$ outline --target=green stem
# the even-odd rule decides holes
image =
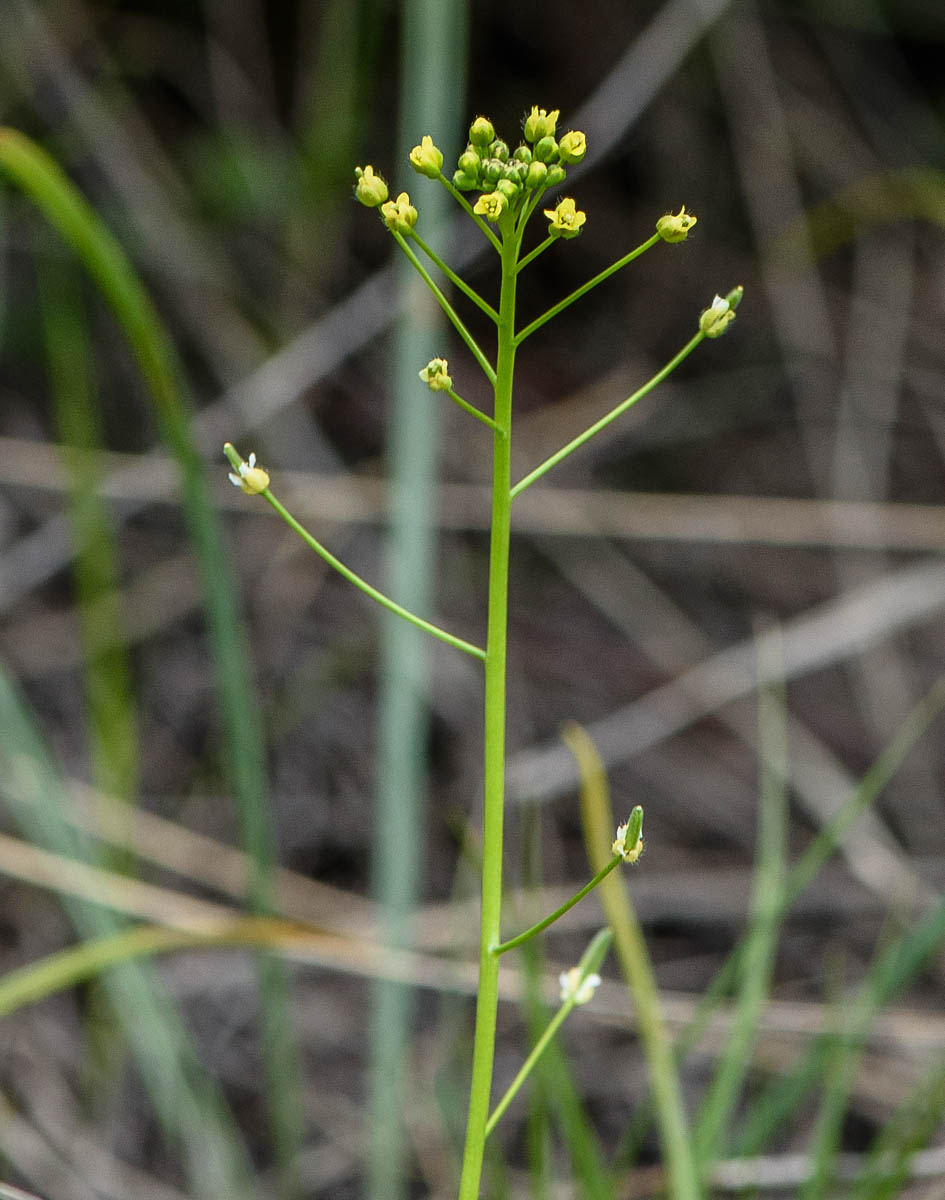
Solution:
[[[550,236],[536,247],[524,258],[518,263],[517,270],[520,272],[536,258],[557,240]]]
[[[520,481],[510,490],[513,499],[557,464],[620,416],[631,406],[650,392],[672,372],[704,339],[705,334],[699,331],[671,360],[644,385],[603,417],[546,460]]]
[[[434,281],[402,235],[392,230],[394,237],[407,257],[430,289],[448,318],[462,338],[479,364],[490,383],[495,387],[496,373],[473,337],[451,305],[448,299]]]
[[[461,409],[485,424],[495,432],[501,436],[505,436],[504,432],[493,419],[471,404],[458,395],[452,388],[447,389],[447,394]]]
[[[516,346],[568,306],[632,261],[661,240],[659,234],[655,234],[645,242],[601,272],[535,320],[516,335],[515,340]]]
[[[260,493],[286,523],[291,528],[301,537],[304,542],[330,566],[366,595],[391,612],[442,641],[480,660],[487,660],[487,654],[480,648],[427,621],[399,605],[364,580],[333,555],[305,529],[267,488]]]
[[[558,1030],[575,1005],[575,1001],[571,999],[563,1004],[553,1017],[528,1056],[510,1086],[493,1111],[488,1120],[485,1131],[487,1138],[491,1133],[531,1072]]]
[[[502,255],[502,244],[497,236],[485,221],[475,211],[465,196],[451,181],[441,174],[440,181],[444,186],[478,226],[499,254]]]
[[[455,286],[485,313],[493,322],[498,323],[498,313],[469,285],[448,266],[414,230],[411,236],[424,252]]]
[[[587,895],[623,861],[620,856],[616,856],[582,888],[551,914],[517,936],[495,947],[492,952],[498,956],[521,945],[546,929],[574,906]]]
[[[489,581],[487,650],[485,659],[484,764],[484,803],[479,976],[470,1096],[459,1200],[478,1200],[492,1080],[498,996],[499,958],[492,952],[500,940],[502,885],[502,854],[505,776],[506,676],[508,577],[511,513],[511,415],[515,350],[514,335],[516,267],[521,235],[514,232],[502,243],[501,262],[502,270],[495,393],[495,417],[499,430],[493,438],[493,483]]]

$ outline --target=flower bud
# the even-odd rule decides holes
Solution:
[[[545,180],[545,186],[549,188],[556,186],[564,181],[566,177],[566,171],[560,164],[554,164],[548,167],[547,174]]]
[[[560,115],[560,110],[554,110],[550,113],[533,105],[530,113],[526,118],[524,124],[524,136],[526,141],[534,143],[545,137],[554,135],[557,120]]]
[[[477,190],[479,187],[479,182],[478,175],[467,175],[459,168],[454,174],[452,180],[453,184],[458,190],[463,192]]]
[[[452,387],[452,380],[448,372],[448,363],[446,359],[440,358],[433,358],[419,373],[419,378],[428,385],[431,391],[449,391]]]
[[[500,160],[493,158],[488,158],[482,162],[480,170],[480,176],[484,183],[494,185],[502,175],[503,164]]]
[[[376,207],[386,201],[388,197],[388,188],[382,177],[376,175],[372,166],[368,165],[363,168],[357,166],[355,170],[357,181],[355,188],[355,195],[358,201],[368,207]]]
[[[514,160],[527,164],[531,164],[533,157],[532,151],[526,144],[520,144],[511,155]]]
[[[586,138],[584,133],[579,131],[569,131],[560,140],[558,144],[559,159],[564,164],[570,164],[580,162],[586,154]]]
[[[492,122],[484,116],[479,116],[472,123],[469,130],[469,140],[472,145],[479,147],[488,147],[495,139],[495,131]]]
[[[430,135],[424,135],[421,140],[421,144],[412,149],[409,156],[411,166],[419,173],[431,179],[439,179],[443,162],[443,154],[434,144]]]
[[[554,138],[550,135],[542,138],[534,145],[534,158],[547,164],[552,162],[557,158],[558,152],[558,145]]]
[[[544,214],[550,221],[548,232],[549,236],[569,239],[579,235],[586,220],[586,215],[583,211],[577,210],[573,199],[565,198],[558,202],[554,210],[544,210]]]
[[[457,165],[459,170],[465,174],[472,176],[477,175],[480,168],[481,158],[472,148],[468,148],[459,157]]]
[[[728,326],[735,318],[735,311],[729,299],[716,295],[711,306],[701,313],[699,323],[700,330],[708,338],[715,338],[723,335]]]
[[[698,218],[692,214],[687,214],[683,205],[678,214],[667,213],[656,222],[656,229],[660,237],[668,243],[677,243],[685,240],[690,230],[697,222]]]
[[[507,197],[500,192],[497,191],[481,195],[472,209],[478,215],[485,217],[488,221],[497,222],[504,212],[508,204]]]
[[[500,139],[496,139],[491,144],[489,148],[490,156],[504,163],[508,161],[509,157],[509,148],[507,144]]]
[[[510,202],[514,202],[517,198],[522,188],[521,183],[516,179],[501,178],[495,185],[495,191],[501,194]]]
[[[548,168],[544,163],[535,161],[529,165],[525,183],[528,188],[536,188],[544,186],[546,178],[548,174]]]
[[[619,856],[629,863],[636,862],[642,853],[644,846],[642,835],[643,811],[642,807],[638,805],[633,809],[627,822],[618,826],[616,830],[616,836],[612,846],[613,854]]]
[[[381,213],[387,226],[391,231],[406,237],[410,235],[418,217],[417,209],[411,205],[408,193],[402,192],[398,196],[396,201],[389,201],[381,207]]]

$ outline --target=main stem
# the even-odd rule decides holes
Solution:
[[[521,234],[516,231],[503,239],[501,250],[502,277],[498,329],[494,416],[497,427],[493,441],[493,485],[489,577],[488,622],[485,667],[483,853],[482,859],[480,961],[470,1096],[459,1200],[478,1200],[491,1093],[497,1011],[499,959],[492,951],[499,944],[502,891],[506,716],[506,666],[509,552],[511,504],[511,415],[515,350],[514,337],[516,266]]]

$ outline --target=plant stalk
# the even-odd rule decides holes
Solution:
[[[511,415],[515,351],[514,332],[516,265],[521,235],[514,232],[503,239],[501,254],[502,281],[500,297],[494,415],[498,430],[493,437],[493,481],[487,635],[484,696],[484,796],[479,979],[470,1096],[459,1200],[478,1200],[491,1091],[498,996],[499,959],[492,950],[500,941],[505,770],[507,620],[511,501]]]

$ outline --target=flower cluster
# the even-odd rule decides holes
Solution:
[[[523,122],[523,141],[514,149],[496,135],[492,122],[481,115],[470,126],[468,144],[459,158],[452,180],[453,186],[461,192],[479,191],[481,195],[474,206],[474,212],[495,223],[507,212],[517,212],[529,196],[560,184],[566,179],[566,166],[582,161],[586,153],[586,137],[581,131],[569,131],[556,140],[557,123],[560,115],[558,110],[549,111],[534,106]],[[573,201],[568,201],[572,214],[570,222],[557,216],[559,209],[545,211],[552,223],[548,230],[551,236],[573,237],[578,234],[585,218],[583,213],[575,213]]]
[[[490,119],[478,116],[469,127],[467,147],[460,155],[451,179],[452,187],[461,192],[480,192],[472,212],[497,225],[507,214],[517,215],[528,200],[565,181],[567,166],[581,162],[587,151],[585,133],[571,130],[556,138],[559,111],[533,107],[523,122],[523,141],[513,150],[497,135]],[[400,193],[395,201],[389,200],[387,183],[369,166],[356,168],[355,197],[367,207],[378,207],[389,230],[409,238],[418,217],[407,192]],[[573,200],[564,199],[553,209],[544,210],[549,220],[548,236],[567,239],[578,236],[587,217],[577,209]],[[444,156],[427,134],[408,156],[411,165],[420,175],[449,182],[443,173]]]

